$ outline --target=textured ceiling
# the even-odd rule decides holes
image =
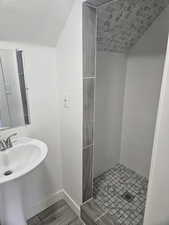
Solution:
[[[105,51],[124,52],[128,51],[131,47],[135,45],[136,43],[145,32],[152,24],[155,20],[169,4],[169,0],[114,0],[101,6],[97,8],[98,21],[97,34],[97,47],[99,51]],[[91,4],[94,4],[94,2],[104,1],[107,2],[106,0],[90,0]]]
[[[14,0],[0,0],[0,40],[8,41],[25,42],[40,44],[45,45],[52,46],[56,45],[57,40],[60,33],[63,27],[71,9],[74,0]]]

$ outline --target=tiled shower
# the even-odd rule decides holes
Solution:
[[[160,91],[168,37],[169,1],[165,0],[148,0],[140,1],[120,0],[114,1],[98,0],[91,0],[85,2],[83,6],[83,48],[84,52],[83,57],[83,98],[84,102],[83,129],[83,201],[86,202],[93,198],[96,205],[103,211],[103,215],[108,213],[113,224],[134,225],[143,224],[147,190],[154,136]]]
[[[96,43],[95,45],[96,39],[96,10],[84,4],[83,7],[83,202],[91,198],[93,190],[93,162],[94,140],[94,105],[95,105],[94,101],[95,95],[94,97],[96,78]]]

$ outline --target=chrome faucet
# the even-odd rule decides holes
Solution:
[[[12,147],[13,147],[13,142],[12,144],[11,137],[18,135],[16,134],[18,133],[13,133],[15,134],[12,134],[6,138],[6,141],[5,139],[1,139],[0,142],[0,151],[4,151]]]
[[[6,147],[5,140],[0,140],[0,151],[2,151],[6,150]]]

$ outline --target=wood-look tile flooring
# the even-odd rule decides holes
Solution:
[[[75,213],[69,206],[66,202],[65,200],[61,200],[56,203],[32,218],[27,221],[28,225],[83,225],[82,221],[80,219]]]

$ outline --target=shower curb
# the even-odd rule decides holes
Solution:
[[[94,199],[91,199],[85,202],[81,205],[81,211],[80,209],[81,214],[81,218],[85,223],[87,225],[98,225],[102,224],[103,225],[114,224],[112,220],[112,223],[107,223],[107,221],[104,221],[101,219],[108,216],[108,211],[105,211],[99,207],[97,203],[96,203]]]

